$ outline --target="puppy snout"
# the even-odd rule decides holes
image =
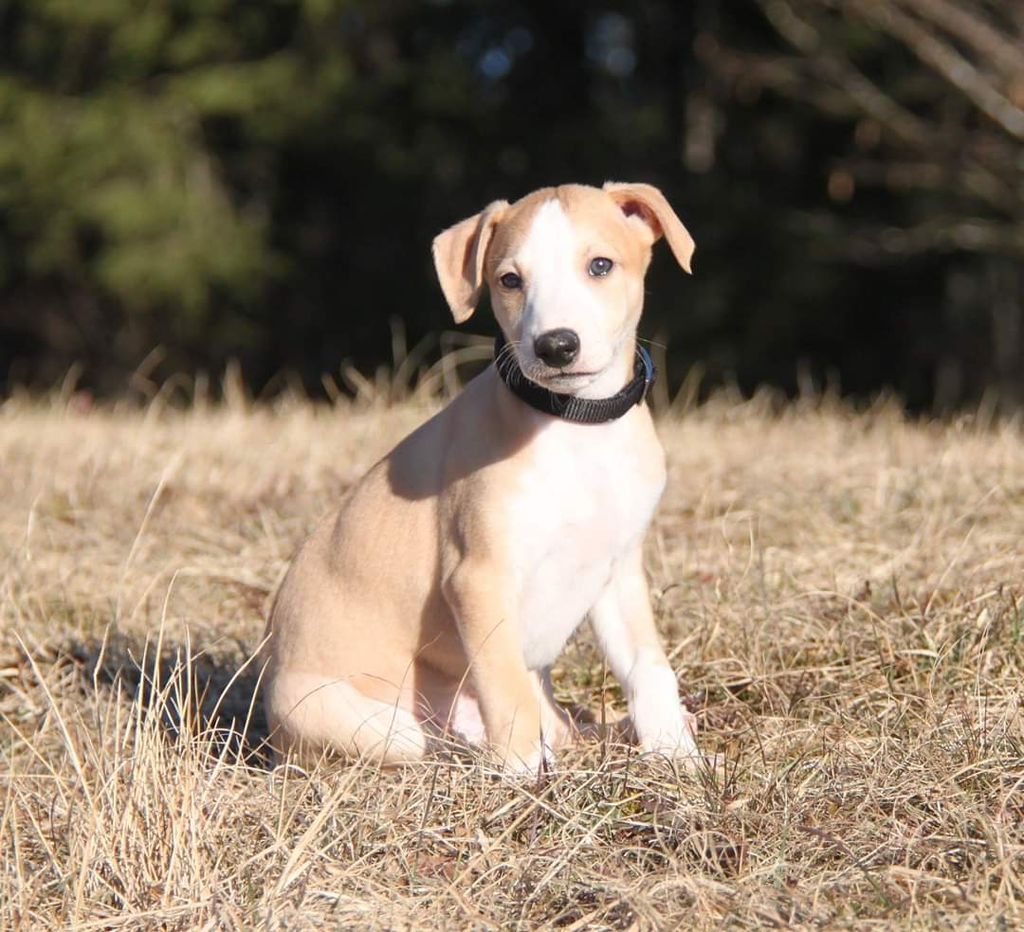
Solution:
[[[565,328],[558,328],[546,332],[538,336],[534,342],[534,349],[536,356],[548,365],[554,368],[563,368],[571,364],[578,354],[580,347],[579,337],[575,331]]]

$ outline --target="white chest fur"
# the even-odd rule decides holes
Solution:
[[[582,425],[550,420],[531,442],[530,458],[508,500],[514,576],[518,589],[524,658],[529,669],[537,669],[551,664],[609,582],[617,562],[642,540],[664,486],[664,457],[642,410],[605,425]]]

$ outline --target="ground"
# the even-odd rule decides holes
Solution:
[[[1020,706],[1024,642],[1024,435],[1014,424],[909,421],[891,404],[854,414],[833,401],[718,400],[659,421],[670,460],[670,482],[646,550],[653,600],[681,687],[702,722],[701,743],[722,765],[696,774],[600,742],[566,754],[553,774],[518,783],[497,779],[480,759],[440,760],[394,772],[327,764],[310,772],[270,767],[258,751],[263,726],[253,666],[242,666],[260,641],[267,602],[296,544],[349,483],[430,411],[426,404],[316,406],[296,398],[256,407],[239,398],[219,407],[97,407],[75,394],[46,401],[14,399],[0,407],[0,926],[22,927],[308,928],[711,928],[771,925],[1013,927],[1024,923],[1024,740]],[[555,670],[560,697],[615,716],[621,698],[584,628]]]

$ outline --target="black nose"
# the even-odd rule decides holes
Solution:
[[[560,328],[545,332],[536,338],[534,342],[534,350],[538,358],[553,368],[563,368],[569,365],[578,355],[580,346],[579,338],[575,331],[565,328]]]

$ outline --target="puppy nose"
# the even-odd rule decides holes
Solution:
[[[561,328],[548,331],[537,337],[534,342],[534,350],[538,358],[553,368],[563,368],[569,365],[579,353],[580,343],[577,333],[571,329]]]

